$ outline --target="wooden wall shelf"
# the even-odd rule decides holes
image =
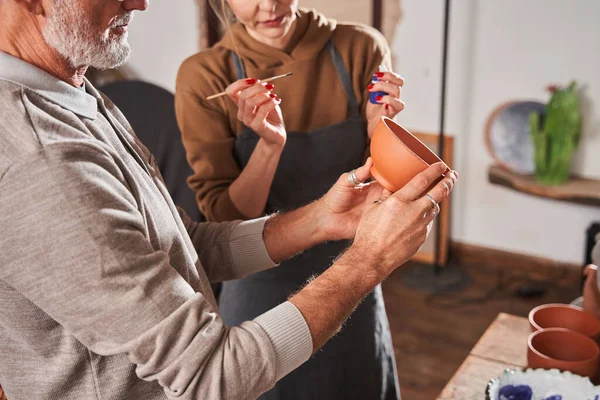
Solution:
[[[488,170],[488,178],[490,183],[499,185],[524,193],[539,197],[580,204],[595,206],[600,206],[600,180],[582,178],[580,177],[574,177],[565,184],[556,186],[547,186],[536,182],[533,176],[521,175],[511,172],[496,165],[491,165]]]

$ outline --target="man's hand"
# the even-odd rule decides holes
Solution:
[[[370,169],[372,166],[372,161],[369,157],[365,164],[354,171],[354,178],[359,182],[352,182],[351,172],[342,174],[335,184],[316,204],[320,209],[323,216],[320,222],[328,240],[352,239],[354,236],[359,222],[366,204],[370,204],[383,193],[383,188],[376,182],[365,183],[371,176]]]
[[[446,173],[444,178],[426,193],[431,184],[439,179],[446,170],[446,164],[438,163],[431,166],[411,180],[407,185],[387,198],[383,202],[366,205],[365,212],[358,226],[354,243],[351,249],[360,251],[364,256],[367,263],[378,268],[380,273],[386,276],[399,266],[403,264],[416,253],[428,236],[431,224],[439,212],[439,203],[449,196],[457,180],[457,174],[453,171]]]
[[[263,234],[268,253],[273,261],[279,262],[315,245],[328,241],[354,238],[355,232],[366,204],[372,204],[374,200],[387,192],[376,182],[362,183],[371,177],[370,170],[372,163],[370,157],[365,164],[352,172],[342,174],[338,180],[322,198],[310,204],[293,211],[273,216],[266,222]],[[356,179],[356,184],[351,182],[351,175]]]
[[[412,180],[403,188],[382,201],[373,202],[370,197],[377,192],[357,195],[349,189],[354,185],[344,183],[342,177],[326,197],[330,195],[330,209],[339,210],[340,221],[344,219],[353,220],[346,215],[361,215],[353,245],[327,270],[290,299],[304,316],[311,332],[315,352],[333,334],[337,331],[342,323],[367,294],[396,268],[413,255],[423,243],[429,231],[428,227],[439,211],[438,203],[448,196],[456,182],[457,174],[451,171],[436,185],[424,195],[427,190],[446,171],[446,166],[440,163],[430,167]],[[364,179],[367,175],[366,171],[356,171],[357,179]]]

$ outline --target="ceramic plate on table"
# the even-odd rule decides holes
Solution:
[[[515,173],[526,175],[530,175],[535,172],[533,143],[530,137],[529,120],[530,113],[534,112],[544,114],[546,105],[535,101],[513,101],[501,105],[492,111],[488,119],[485,130],[486,142],[490,154],[499,165]]]
[[[554,369],[550,370],[540,369],[523,371],[517,368],[513,370],[508,369],[500,376],[489,381],[486,390],[486,400],[600,400],[600,386],[594,386],[589,379],[568,372],[564,372]]]

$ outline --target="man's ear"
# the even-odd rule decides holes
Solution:
[[[46,11],[42,0],[13,0],[18,5],[25,9],[27,12],[37,16],[46,16]]]

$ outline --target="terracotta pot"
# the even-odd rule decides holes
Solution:
[[[392,192],[396,192],[410,181],[414,176],[423,171],[432,164],[443,161],[424,144],[407,130],[388,117],[381,117],[375,128],[371,139],[370,150],[373,163],[371,170],[372,175],[383,187]]]
[[[529,336],[527,357],[528,361],[528,367],[535,369],[539,368],[546,369],[558,369],[562,371],[569,371],[575,374],[592,378],[597,372],[600,349],[596,343],[589,337],[577,332],[562,328],[549,328],[536,331]]]
[[[578,307],[566,304],[545,304],[532,309],[529,314],[529,322],[532,331],[547,328],[564,328],[572,330],[593,338],[597,337],[600,332],[600,323],[594,315],[584,311]]]

